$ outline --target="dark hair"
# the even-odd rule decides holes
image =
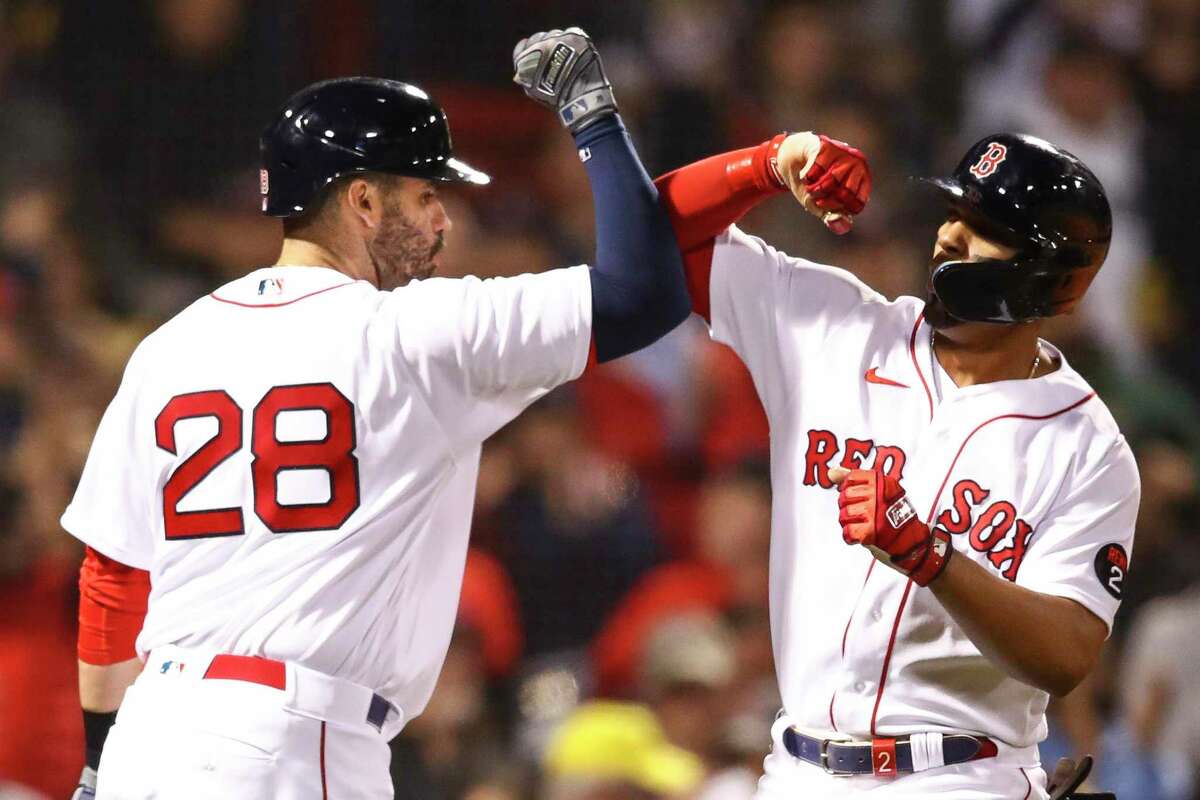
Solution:
[[[379,172],[358,172],[336,177],[320,189],[304,212],[296,216],[282,218],[284,237],[293,238],[322,224],[329,209],[336,205],[336,199],[351,181],[362,178],[380,185],[387,189],[395,188],[402,180],[402,176]]]

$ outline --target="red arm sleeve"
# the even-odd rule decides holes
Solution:
[[[707,242],[739,219],[760,202],[787,189],[776,172],[775,157],[787,134],[781,134],[755,147],[736,150],[699,161],[661,176],[655,182],[662,203],[666,206],[681,250],[690,250]]]
[[[708,277],[711,265],[714,238],[765,199],[787,189],[778,174],[774,158],[787,134],[781,134],[755,147],[738,150],[704,159],[661,176],[655,181],[660,197],[668,212],[684,262],[689,291],[695,312],[709,318]]]
[[[135,641],[144,621],[150,588],[149,573],[120,563],[88,547],[80,572],[79,634],[77,648],[78,658],[87,663],[106,667],[136,657]]]

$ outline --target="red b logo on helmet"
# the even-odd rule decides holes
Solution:
[[[990,142],[987,150],[969,170],[974,176],[981,179],[995,172],[996,168],[1006,159],[1007,149],[1002,143]]]

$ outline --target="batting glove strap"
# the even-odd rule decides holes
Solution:
[[[926,542],[918,560],[905,570],[913,582],[923,587],[927,586],[943,572],[954,551],[949,534],[942,530],[934,528],[930,537]]]

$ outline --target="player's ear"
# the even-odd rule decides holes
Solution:
[[[378,227],[383,215],[383,200],[379,187],[364,178],[356,178],[348,183],[345,192],[345,200],[350,210],[359,221],[364,228],[372,230]]]

